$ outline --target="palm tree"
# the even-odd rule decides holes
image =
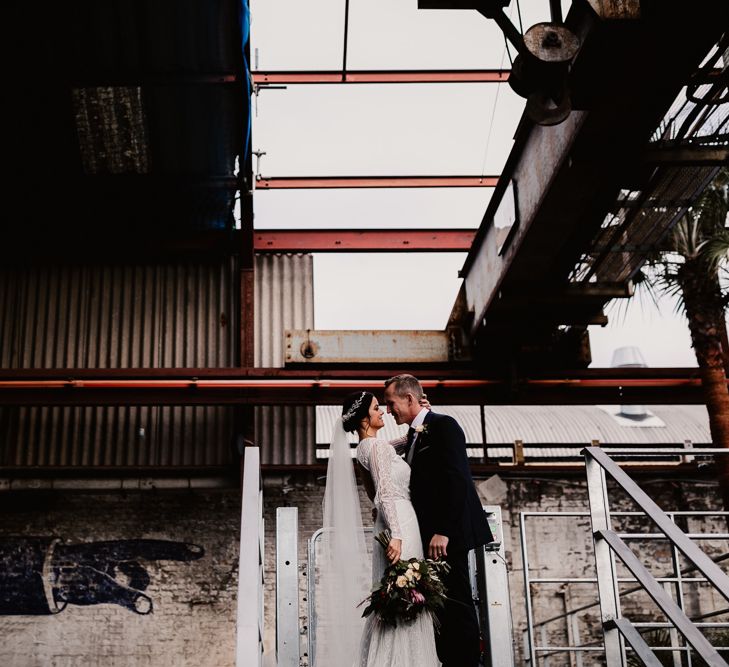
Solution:
[[[729,231],[727,220],[729,209],[729,170],[723,168],[697,201],[680,220],[672,231],[667,244],[658,255],[648,260],[646,268],[636,278],[636,283],[642,283],[649,291],[656,290],[677,297],[679,306],[686,316],[700,372],[702,386],[709,417],[711,435],[714,446],[729,448],[729,389],[726,384],[729,373],[729,341],[727,337],[726,314],[729,302]],[[720,490],[725,510],[729,510],[729,456],[717,457]]]

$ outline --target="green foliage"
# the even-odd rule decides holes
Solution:
[[[683,286],[689,272],[694,276],[698,274],[708,284],[715,285],[725,309],[729,304],[729,169],[722,168],[708,187],[675,226],[663,247],[650,255],[642,269],[632,278],[640,302],[647,298],[655,304],[660,293],[677,298],[677,309],[685,313],[684,290]]]

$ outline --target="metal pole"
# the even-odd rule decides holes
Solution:
[[[490,649],[486,655],[486,667],[514,667],[514,652],[509,582],[506,562],[505,541],[501,510],[500,506],[484,506],[484,510],[489,518],[489,523],[494,534],[495,543],[475,550],[477,573],[478,594],[482,615],[481,624],[485,639]]]
[[[603,628],[606,660],[608,667],[626,667],[626,655],[620,632],[615,625],[605,625],[612,621],[617,621],[620,617],[620,604],[615,559],[609,545],[597,536],[598,530],[611,530],[611,524],[605,472],[590,455],[585,455],[588,491],[598,585],[598,590]]]
[[[278,667],[299,667],[300,658],[299,637],[299,593],[298,570],[298,507],[279,507],[276,511],[276,631],[277,663]]]
[[[316,601],[315,597],[316,583],[316,546],[319,539],[323,533],[323,529],[319,529],[313,534],[308,543],[307,580],[308,620],[307,627],[308,649],[309,665],[313,667],[316,663]]]
[[[525,517],[524,513],[520,513],[520,537],[522,556],[524,586],[526,606],[527,622],[528,662],[533,667],[537,664],[535,649],[532,603],[529,576],[529,564],[525,523]]]
[[[259,448],[255,447],[245,447],[242,492],[237,610],[236,667],[250,667],[262,664],[262,654],[263,618],[262,614],[263,594],[261,546],[262,542],[262,515]]]

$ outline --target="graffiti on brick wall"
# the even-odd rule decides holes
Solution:
[[[200,559],[204,554],[204,549],[198,545],[166,540],[115,540],[70,544],[51,537],[1,537],[0,542],[0,615],[43,615],[59,613],[69,604],[84,606],[103,604],[117,604],[137,614],[150,614],[153,609],[153,599],[145,593],[151,579],[147,568],[158,561],[190,561]]]

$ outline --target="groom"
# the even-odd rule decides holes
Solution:
[[[424,392],[418,380],[410,375],[398,375],[386,381],[384,396],[388,412],[394,416],[396,423],[410,425],[405,459],[411,466],[410,493],[417,516],[426,557],[445,560],[452,568],[444,581],[449,599],[437,615],[441,630],[436,636],[437,653],[444,667],[478,667],[480,652],[479,629],[471,590],[468,563],[468,550],[491,542],[493,538],[475,488],[468,464],[464,431],[452,417],[434,413],[419,405]]]

